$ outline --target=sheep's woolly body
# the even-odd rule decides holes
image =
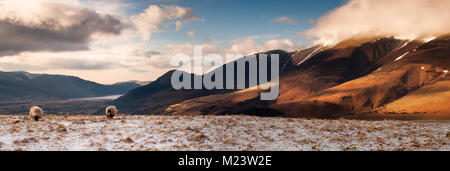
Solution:
[[[42,118],[44,113],[42,109],[36,106],[32,106],[34,107],[31,107],[30,112],[30,117],[36,121],[37,121]]]
[[[107,107],[105,113],[106,111],[106,117],[108,118],[112,118],[116,115],[117,115],[118,110],[117,109],[115,106],[109,106]]]

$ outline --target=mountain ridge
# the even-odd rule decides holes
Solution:
[[[440,77],[446,77],[445,68],[449,67],[450,42],[448,36],[441,36],[428,42],[419,40],[402,40],[391,37],[380,38],[353,43],[348,43],[348,46],[335,46],[325,47],[321,46],[313,47],[291,53],[291,60],[294,69],[280,75],[280,97],[275,101],[259,101],[260,90],[243,90],[217,95],[210,95],[194,98],[149,112],[153,114],[192,115],[213,115],[242,114],[266,116],[309,117],[324,118],[347,117],[366,117],[365,113],[374,113],[382,117],[394,117],[393,115],[379,114],[380,108],[394,102],[427,85],[443,81]],[[450,118],[450,109],[440,112],[445,117]],[[434,113],[428,113],[416,117],[434,117]],[[380,79],[385,81],[369,81]],[[411,114],[417,113],[412,110]]]
[[[139,84],[130,82],[122,83],[118,83],[110,85],[105,85],[79,78],[79,77],[63,75],[39,74],[34,74],[22,71],[14,72],[0,72],[0,100],[18,100],[41,99],[62,99],[81,98],[105,96],[123,94],[131,90],[140,86]]]

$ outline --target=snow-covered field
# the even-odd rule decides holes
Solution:
[[[246,116],[135,116],[121,115],[113,120],[107,120],[102,116],[73,115],[69,116],[46,115],[42,121],[36,122],[29,120],[27,116],[13,115],[0,115],[0,150],[283,150],[405,150],[450,150],[450,122],[442,121],[374,121],[301,119],[279,118],[266,118]]]

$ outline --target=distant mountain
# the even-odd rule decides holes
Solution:
[[[33,74],[26,72],[0,72],[0,100],[19,100],[42,99],[63,99],[80,98],[95,97],[113,95],[124,94],[131,90],[141,86],[141,85],[133,82],[119,83],[111,85],[105,85],[81,79],[77,77],[60,75],[37,74]]]

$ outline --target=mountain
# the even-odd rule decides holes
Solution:
[[[190,99],[217,94],[224,94],[236,91],[236,89],[217,89],[209,90],[204,88],[200,89],[178,90],[173,89],[171,83],[171,79],[173,71],[169,71],[155,81],[145,86],[133,90],[113,102],[122,112],[134,114],[162,113],[160,110],[164,109],[170,105],[175,104]],[[270,61],[270,54],[279,54],[279,68],[281,73],[286,72],[296,67],[290,63],[291,57],[290,53],[280,50],[274,50],[268,52],[257,54],[253,57],[258,61],[261,54],[268,54],[268,61]],[[236,61],[231,62],[220,67],[211,72],[211,73],[217,70],[223,70],[223,80],[225,86],[226,84],[226,75],[230,73],[227,72],[226,65],[234,65],[234,84],[236,87],[237,69],[237,61],[244,60],[246,59],[241,58]],[[247,67],[245,73],[247,79],[244,87],[249,87],[249,82],[248,78],[249,72]],[[204,76],[189,74],[193,81],[195,77],[203,78]],[[269,64],[268,68],[269,72],[271,68]],[[258,63],[256,67],[260,67]],[[260,82],[259,79],[256,81]]]
[[[259,101],[261,89],[234,90],[230,92],[213,93],[209,91],[205,91],[197,96],[185,96],[175,101],[166,101],[165,105],[148,107],[149,104],[132,103],[136,105],[140,105],[140,109],[149,109],[145,113],[160,114],[185,115],[217,115],[240,114],[268,116],[331,118],[343,117],[354,118],[426,118],[433,119],[450,118],[450,108],[447,104],[450,100],[450,95],[448,72],[450,65],[450,36],[441,36],[429,42],[418,40],[401,40],[389,37],[347,40],[332,46],[316,46],[290,53],[286,65],[288,69],[280,73],[280,97],[274,101]],[[164,96],[164,91],[154,91],[162,93],[153,102],[170,98]],[[185,89],[169,93],[175,95],[186,93]],[[147,94],[141,94],[141,98],[147,98]],[[168,73],[167,77],[172,74]]]
[[[81,79],[77,77],[60,75],[37,74],[33,74],[26,72],[0,72],[0,100],[18,100],[41,99],[62,99],[81,98],[105,96],[123,94],[142,85],[130,82],[124,83],[119,83],[111,85],[104,85]]]
[[[392,38],[384,38],[371,43],[343,46],[339,44],[334,47],[324,47],[318,46],[292,53],[292,63],[296,68],[280,75],[280,94],[278,100],[270,102],[259,100],[260,90],[243,90],[227,96],[204,97],[187,101],[180,104],[173,105],[164,111],[166,112],[176,114],[186,113],[186,111],[195,111],[195,114],[205,114],[208,112],[212,114],[217,114],[242,113],[251,115],[270,116],[278,115],[291,116],[288,112],[273,105],[283,104],[292,101],[300,100],[310,95],[365,75],[377,69],[376,62],[386,56],[397,48],[402,45],[403,41]],[[203,108],[207,108],[211,106],[216,106],[210,110],[203,110]],[[205,99],[221,99],[216,101],[207,100],[205,103]],[[189,109],[194,107],[196,110]],[[200,106],[197,104],[205,104]],[[201,113],[198,111],[206,111]]]
[[[450,118],[450,107],[442,104],[450,100],[449,95],[447,70],[450,66],[450,36],[442,36],[430,42],[422,42],[418,41],[406,42],[402,42],[401,45],[374,64],[377,69],[366,76],[357,77],[357,79],[347,81],[339,85],[312,94],[303,98],[296,98],[289,101],[284,101],[271,106],[271,108],[282,112],[288,116],[307,116],[324,118],[345,116],[358,118],[365,117],[399,117],[400,112],[403,117],[430,118]],[[404,101],[415,102],[416,105],[420,105],[421,110],[410,109],[401,112],[399,107],[393,109],[393,106],[406,103],[396,101]],[[434,101],[434,98],[427,99],[422,97],[428,97],[433,93],[442,100]],[[390,111],[382,110],[386,107]]]

